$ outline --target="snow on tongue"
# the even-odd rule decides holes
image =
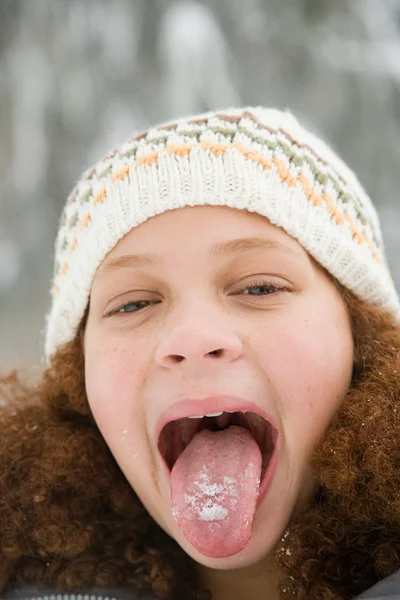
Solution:
[[[242,427],[232,426],[227,429],[218,431],[203,430],[197,433],[178,459],[173,467],[170,479],[173,515],[188,541],[200,552],[208,557],[219,558],[231,556],[242,550],[250,540],[260,481],[262,456],[258,445],[249,431]]]

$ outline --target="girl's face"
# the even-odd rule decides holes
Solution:
[[[88,400],[100,431],[124,474],[153,518],[194,559],[205,566],[220,569],[233,569],[255,564],[268,555],[279,541],[291,519],[311,497],[315,489],[308,462],[313,449],[326,430],[349,387],[353,360],[353,343],[347,310],[337,290],[321,269],[295,240],[262,216],[226,207],[201,206],[169,211],[150,219],[126,235],[108,255],[98,269],[91,290],[90,307],[85,336],[85,371]],[[275,450],[275,464],[267,491],[255,512],[251,538],[243,550],[227,558],[211,558],[200,552],[188,541],[172,515],[170,479],[158,447],[159,424],[185,414],[204,414],[213,412],[213,402],[203,406],[201,401],[214,396],[231,396],[243,399],[268,416],[278,434]],[[182,402],[199,398],[198,413],[193,413],[193,404]]]

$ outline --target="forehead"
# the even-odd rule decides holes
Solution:
[[[259,214],[227,207],[213,206],[187,206],[180,209],[170,210],[149,219],[126,234],[116,245],[106,257],[102,264],[107,264],[110,260],[127,252],[159,254],[161,259],[170,253],[186,251],[207,252],[213,258],[225,257],[250,249],[278,249],[295,253],[304,258],[308,257],[308,254],[298,241],[289,235],[281,228],[274,225],[265,217]]]

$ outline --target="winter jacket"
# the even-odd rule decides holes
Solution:
[[[92,588],[69,594],[63,594],[56,590],[41,588],[34,586],[17,586],[7,591],[1,600],[135,600],[135,597],[125,592],[118,590],[99,588]],[[354,600],[400,600],[400,570],[391,576],[383,580],[376,585],[359,596]],[[156,600],[155,596],[141,596],[141,600]]]
[[[400,600],[400,571],[397,571],[396,573],[385,579],[380,582],[359,596],[356,600]]]
[[[45,588],[33,585],[25,586],[14,586],[8,590],[1,598],[1,600],[138,600],[137,597],[121,590],[100,588],[95,587],[82,590],[67,594],[60,591],[54,588]],[[140,600],[159,600],[154,596],[146,595],[140,597]]]

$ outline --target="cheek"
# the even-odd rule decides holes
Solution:
[[[104,347],[100,344],[94,349],[87,346],[85,356],[85,374],[86,390],[89,404],[100,431],[110,447],[122,443],[129,432],[129,439],[135,439],[137,431],[133,432],[141,421],[140,406],[136,399],[140,397],[140,374],[141,368],[138,356],[133,352],[119,346],[112,346]]]
[[[140,352],[120,343],[116,346],[112,344],[104,348],[101,344],[93,344],[93,350],[88,346],[85,350],[85,372],[88,401],[100,432],[121,470],[148,510],[156,511],[152,503],[148,490],[154,487],[154,470],[149,453],[144,417],[143,405],[140,400],[142,396],[143,362],[143,355],[140,363]]]
[[[350,332],[344,325],[341,329],[334,326],[329,327],[314,318],[297,320],[291,324],[286,324],[270,336],[274,343],[269,343],[264,355],[266,357],[265,368],[274,390],[284,427],[301,440],[301,444],[308,447],[313,445],[329,424],[349,386],[351,378],[353,358],[353,346]]]

